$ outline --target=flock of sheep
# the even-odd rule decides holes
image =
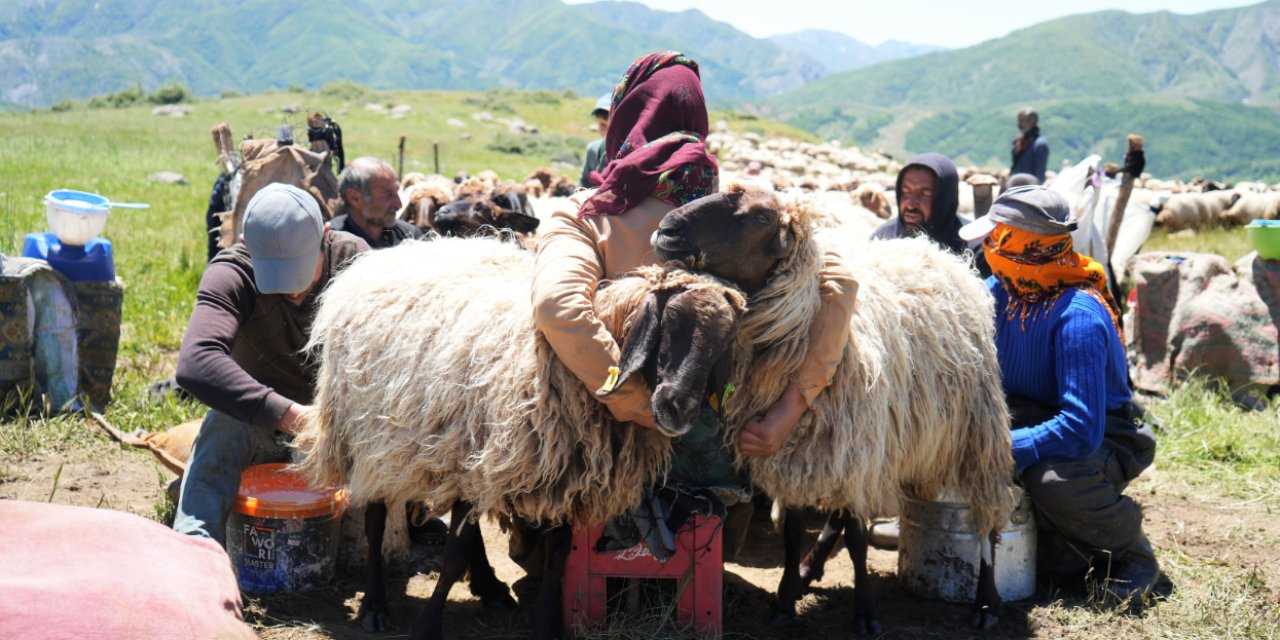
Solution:
[[[320,361],[316,403],[297,444],[306,455],[299,468],[318,484],[348,484],[356,502],[422,503],[471,523],[482,514],[542,526],[581,527],[620,515],[662,477],[671,456],[671,427],[658,432],[617,424],[589,391],[557,359],[532,322],[530,278],[538,225],[574,190],[570,180],[540,169],[520,183],[500,180],[491,172],[453,178],[415,174],[404,177],[401,219],[450,237],[365,254],[331,284],[316,318],[311,341]],[[711,296],[713,303],[689,305],[735,329],[717,345],[729,358],[737,392],[723,410],[727,446],[733,447],[738,427],[777,398],[803,355],[811,322],[817,302],[817,255],[828,250],[844,255],[860,286],[847,350],[833,381],[780,453],[765,458],[738,458],[759,488],[785,506],[843,510],[862,518],[895,514],[905,497],[933,499],[949,489],[968,503],[977,530],[993,541],[1013,510],[1008,422],[994,346],[990,296],[963,260],[922,239],[868,242],[871,231],[891,215],[898,163],[886,156],[835,146],[731,134],[721,128],[707,142],[720,161],[726,206],[762,206],[793,242],[760,291],[745,291],[717,276],[716,258],[703,256],[694,275],[676,263],[620,279],[600,289],[595,310],[626,350],[641,326],[662,334],[661,345],[683,339],[677,326],[705,326],[705,316],[667,325],[650,315],[657,299],[670,310],[681,295]],[[1232,190],[1143,179],[1132,198],[1160,211],[1157,222],[1173,229],[1237,223],[1280,215],[1280,190],[1264,185],[1239,185]],[[439,637],[443,595],[466,572],[491,578],[475,560],[446,552],[462,569],[444,572],[414,637]],[[974,621],[983,627],[994,623],[998,593],[980,581]],[[693,228],[733,212],[706,206],[679,210]],[[650,379],[700,397],[706,378]],[[478,528],[455,524],[452,535],[474,546]],[[873,608],[855,612],[866,629],[878,629]],[[989,568],[993,550],[985,544],[972,566]],[[515,231],[496,238],[473,238],[487,227]],[[961,213],[974,210],[973,192],[962,188]],[[537,635],[556,635],[544,615]],[[710,356],[675,350],[687,359]]]

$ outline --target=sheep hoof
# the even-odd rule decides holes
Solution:
[[[998,624],[998,616],[996,611],[986,608],[982,608],[974,611],[972,616],[971,627],[978,630],[985,630],[993,628]]]
[[[879,620],[874,618],[867,618],[865,617],[859,620],[855,620],[855,626],[856,632],[860,635],[869,635],[873,637],[879,637],[882,633],[882,626]]]
[[[793,612],[789,612],[780,610],[775,607],[772,611],[768,622],[771,626],[778,627],[785,627],[790,625],[795,619],[797,615]]]
[[[378,603],[362,602],[358,615],[362,627],[366,633],[385,632],[389,627],[388,618],[386,608],[383,603]]]
[[[505,613],[515,611],[518,607],[516,600],[508,593],[503,593],[495,597],[486,598],[482,599],[482,604],[484,608],[492,612]]]

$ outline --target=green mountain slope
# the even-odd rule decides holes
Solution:
[[[12,0],[0,6],[0,101],[36,107],[118,90],[139,83],[146,89],[174,80],[205,96],[225,91],[251,92],[290,86],[315,87],[345,78],[379,88],[487,89],[492,88],[570,88],[591,96],[608,90],[632,59],[657,49],[683,50],[701,62],[708,96],[717,102],[766,96],[801,86],[826,72],[815,61],[746,35],[695,10],[677,14],[650,10],[636,3],[565,4],[559,0],[316,0],[303,4],[263,0],[168,1],[138,0]]]
[[[932,53],[829,76],[765,102],[762,111],[821,135],[906,153],[936,150],[995,168],[1006,166],[1017,107],[1032,103],[1040,109],[1043,130],[1053,149],[1050,166],[1094,152],[1111,153],[1108,159],[1119,161],[1125,134],[1135,132],[1149,137],[1148,166],[1158,175],[1189,177],[1203,175],[1225,179],[1280,176],[1280,42],[1280,0],[1189,16],[1162,12],[1138,15],[1115,11],[1073,16],[1037,25],[966,49]]]

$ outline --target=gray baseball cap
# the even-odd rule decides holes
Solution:
[[[961,227],[957,234],[966,241],[973,241],[984,237],[994,229],[997,223],[1003,223],[1022,230],[1044,235],[1060,235],[1070,233],[1078,227],[1076,221],[1068,221],[1070,210],[1068,203],[1060,194],[1038,185],[1027,185],[1008,189],[997,198],[986,215]]]
[[[246,205],[243,235],[253,264],[256,285],[260,293],[292,294],[306,290],[313,282],[324,233],[324,223],[318,204],[310,194],[294,186],[282,183],[272,183],[260,189]]]

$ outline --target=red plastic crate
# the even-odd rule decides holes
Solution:
[[[722,547],[720,518],[696,515],[676,535],[676,553],[665,563],[658,562],[643,543],[624,550],[595,553],[594,544],[602,535],[604,524],[574,531],[571,549],[565,566],[564,587],[564,619],[573,631],[602,626],[606,621],[607,581],[610,577],[676,579],[682,583],[677,607],[677,616],[680,621],[690,625],[704,637],[720,638],[722,634]]]

